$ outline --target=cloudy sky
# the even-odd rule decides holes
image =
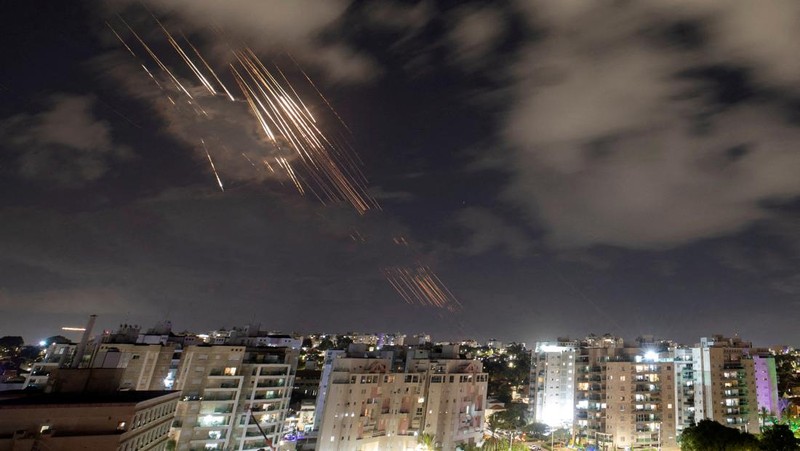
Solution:
[[[800,68],[794,43],[800,41],[800,4],[793,1],[547,1],[459,2],[219,0],[117,0],[110,2],[18,2],[1,29],[0,98],[0,335],[22,334],[30,342],[82,323],[93,312],[105,329],[123,322],[148,325],[170,318],[178,329],[203,330],[253,322],[282,331],[426,331],[441,339],[476,337],[523,341],[609,332],[632,338],[645,333],[690,342],[711,333],[737,334],[761,344],[794,343],[800,292]],[[253,169],[241,153],[271,157],[277,150],[264,140],[245,102],[200,94],[201,84],[166,41],[156,19],[177,36],[186,35],[226,84],[237,86],[228,68],[232,48],[250,47],[270,68],[279,68],[319,120],[323,133],[351,146],[362,161],[370,193],[384,209],[359,216],[348,204],[322,203],[293,189],[289,180]],[[458,312],[405,303],[382,276],[383,267],[424,264],[434,270],[464,307]],[[197,98],[191,108],[181,103],[182,95],[121,22],[129,24]],[[207,135],[225,191],[220,191],[199,138]],[[344,128],[300,70],[310,76],[350,130]],[[122,35],[135,57],[117,40],[108,24]],[[410,247],[395,245],[397,236],[407,237]]]

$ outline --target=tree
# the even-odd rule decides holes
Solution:
[[[346,336],[341,336],[337,337],[336,345],[336,349],[343,350],[347,350],[347,349],[351,343],[352,345],[353,341],[351,337]]]
[[[526,434],[535,439],[543,439],[547,434],[549,427],[547,424],[535,422],[525,426],[524,430]]]
[[[755,451],[760,449],[758,440],[751,434],[742,432],[737,429],[726,427],[719,423],[712,420],[705,419],[696,424],[689,427],[684,430],[680,437],[680,445],[682,451]]]
[[[800,441],[796,438],[788,425],[778,424],[773,426],[765,428],[760,438],[760,449],[766,451],[794,451],[800,449]]]
[[[437,449],[435,441],[435,436],[431,434],[426,433],[419,435],[417,439],[417,443],[421,446],[423,450],[428,451],[433,451]]]
[[[0,348],[7,349],[5,350],[13,351],[22,346],[23,346],[24,342],[23,338],[19,336],[4,336],[0,338]]]
[[[525,416],[525,405],[521,403],[510,403],[505,410],[494,413],[489,418],[489,427],[491,431],[495,432],[499,430],[506,431],[516,431],[524,427],[526,423]]]

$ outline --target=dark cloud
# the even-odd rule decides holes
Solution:
[[[447,35],[447,41],[451,48],[451,53],[458,64],[474,69],[478,67],[482,67],[491,60],[491,56],[497,49],[507,30],[508,22],[504,10],[488,5],[483,6],[465,5],[450,13],[451,27]]]
[[[320,69],[331,81],[352,82],[369,80],[380,71],[372,60],[344,41],[337,39],[340,35],[328,32],[336,30],[350,2],[345,0],[334,0],[321,3],[308,0],[285,2],[278,0],[238,0],[222,3],[212,0],[182,0],[178,1],[148,0],[142,3],[160,15],[166,15],[174,22],[175,26],[203,36],[217,49],[216,56],[224,62],[230,58],[228,46],[243,42],[260,52],[271,54],[290,53],[301,62]],[[131,6],[135,11],[140,3],[127,0],[117,0],[103,6],[112,12],[122,7]]]
[[[752,89],[742,89],[743,83],[784,88],[789,80],[800,80],[800,67],[782,64],[789,52],[785,43],[797,38],[798,5],[787,2],[774,2],[775,8],[755,8],[748,3],[705,2],[701,5],[669,1],[622,5],[611,2],[588,3],[570,2],[527,3],[531,25],[544,30],[544,38],[527,44],[509,70],[516,78],[504,139],[513,147],[513,176],[507,199],[528,209],[537,222],[546,226],[551,244],[562,247],[608,244],[638,248],[674,247],[700,239],[737,233],[757,221],[770,218],[771,211],[762,207],[765,201],[790,199],[800,194],[800,154],[794,149],[800,130],[787,123],[779,106],[747,101]],[[660,46],[641,36],[653,24],[685,21],[693,18],[706,21],[703,46],[678,47]],[[713,96],[686,96],[693,92],[711,92]],[[731,149],[749,149],[733,159]],[[719,103],[737,106],[720,111]],[[702,69],[716,63],[715,71]],[[747,72],[735,71],[743,66],[751,69]],[[698,112],[706,112],[699,124]]]
[[[0,121],[0,137],[6,146],[17,154],[17,172],[24,177],[68,185],[77,185],[99,179],[106,173],[111,162],[125,160],[132,156],[131,150],[125,146],[114,143],[110,125],[107,121],[96,118],[92,110],[94,99],[89,96],[59,94],[51,96],[44,111],[34,114],[18,114]]]
[[[467,231],[466,243],[460,250],[469,255],[479,255],[494,250],[500,250],[516,257],[523,257],[531,255],[535,247],[533,238],[524,230],[510,223],[501,217],[486,209],[475,207],[471,207],[460,210],[456,216],[456,223]]]

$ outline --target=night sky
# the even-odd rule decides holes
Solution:
[[[692,343],[712,333],[737,334],[758,344],[796,343],[800,288],[800,88],[800,3],[793,1],[621,1],[417,2],[233,0],[120,0],[99,2],[23,1],[4,6],[0,35],[0,335],[23,335],[29,342],[60,333],[60,326],[81,326],[93,312],[104,329],[126,321],[147,327],[170,318],[177,329],[199,331],[260,321],[264,328],[292,332],[396,331],[432,333],[435,339],[488,338],[523,341],[610,332],[630,339],[645,333]],[[329,135],[348,140],[362,161],[371,192],[384,209],[359,216],[348,204],[323,205],[311,196],[302,196],[285,180],[251,169],[239,150],[268,148],[245,104],[213,97],[201,101],[209,116],[201,121],[166,104],[167,91],[159,90],[139,65],[143,61],[166,87],[167,78],[128,35],[124,35],[142,61],[132,58],[105,23],[121,30],[124,17],[186,85],[200,85],[165,40],[149,10],[173,33],[185,33],[232,87],[230,45],[249,45],[269,67],[280,67]],[[459,312],[406,304],[383,278],[382,268],[412,262],[431,266],[464,306]],[[212,149],[225,191],[221,192],[197,137],[216,136]],[[347,134],[290,58],[306,71],[352,131]],[[405,236],[412,245],[406,249],[391,240]]]

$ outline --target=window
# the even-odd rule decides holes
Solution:
[[[235,376],[236,374],[237,368],[235,367],[226,367],[224,370],[224,375],[229,376]]]

